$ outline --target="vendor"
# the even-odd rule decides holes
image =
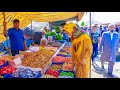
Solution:
[[[67,24],[65,23],[61,24],[63,28],[63,31],[71,37],[72,43],[72,59],[75,65],[76,69],[76,77],[79,78],[89,78],[90,66],[90,62],[92,51],[92,45],[89,35],[84,32],[81,30],[80,29],[77,25],[71,22],[67,23]]]
[[[65,41],[69,42],[69,38],[67,34],[63,31],[62,32],[63,36],[63,40],[67,40]]]
[[[26,50],[28,49],[26,45],[25,39],[22,31],[19,27],[19,21],[20,20],[16,19],[13,21],[13,25],[14,27],[13,28],[9,28],[7,32],[6,28],[5,28],[4,27],[4,32],[3,32],[6,37],[10,36],[9,37],[11,46],[11,50],[12,56],[16,56],[14,55],[19,54],[19,51]],[[5,27],[6,27],[7,24],[5,21],[4,23],[3,23]]]

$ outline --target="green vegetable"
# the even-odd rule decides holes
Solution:
[[[56,36],[56,33],[54,32],[50,32],[50,36]]]
[[[45,36],[47,39],[49,35],[50,37],[50,33],[46,33]]]
[[[60,73],[60,76],[64,76],[64,74],[62,73]]]
[[[45,33],[49,33],[49,30],[47,29],[45,29]]]
[[[56,40],[62,40],[62,35],[58,34],[56,36]]]
[[[55,31],[56,33],[60,33],[61,29],[60,31],[59,27],[55,27]]]

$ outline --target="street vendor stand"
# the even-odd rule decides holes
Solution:
[[[70,12],[72,13],[68,12],[58,12],[54,13],[50,12],[52,13],[46,12],[47,13],[43,12],[25,12],[27,13],[23,12],[18,12],[14,13],[10,12],[3,12],[4,19],[3,21],[8,23],[8,27],[3,27],[6,28],[10,28],[12,26],[12,22],[11,18],[13,19],[17,18],[19,19],[21,24],[20,23],[20,27],[25,28],[30,22],[31,24],[31,28],[32,30],[32,25],[31,21],[33,20],[37,21],[41,21],[42,23],[42,21],[51,22],[55,21],[62,20],[70,18],[77,16],[79,21],[81,19],[84,13],[85,12]],[[46,75],[47,72],[47,75],[50,68],[51,67],[56,65],[53,65],[53,58],[59,55],[62,55],[61,58],[63,57],[62,56],[66,59],[64,60],[68,60],[63,56],[65,56],[64,54],[60,54],[62,53],[61,51],[65,46],[66,45],[70,45],[66,42],[65,42],[58,48],[59,49],[55,51],[54,55],[52,55],[49,61],[45,63],[43,68],[35,68],[22,65],[24,63],[22,63],[26,57],[24,57],[24,55],[17,55],[14,57],[8,55],[1,55],[0,58],[2,60],[6,60],[4,61],[3,61],[1,66],[2,66],[1,68],[7,69],[4,67],[13,68],[11,72],[10,74],[11,76],[13,72],[12,71],[18,70],[18,69],[22,70],[23,68],[25,69],[29,69],[28,71],[30,70],[37,73],[38,72],[40,72],[39,79],[42,76]],[[44,49],[44,50],[48,50],[44,48],[40,49],[42,48],[38,48],[41,46],[38,46],[33,48],[37,48],[36,51],[30,51],[32,52],[28,51],[25,52],[30,54],[27,57],[29,57],[33,55],[38,51],[38,52]],[[62,75],[59,77],[62,77],[63,73],[66,73],[67,75],[67,72],[72,75],[73,75],[74,71],[74,69],[72,72],[68,70],[69,71],[65,71],[60,69],[59,71],[59,75]],[[4,73],[5,73],[9,71],[8,69],[6,72],[0,70],[0,76],[1,75],[5,76],[2,74]],[[29,77],[23,76],[20,77],[27,78]],[[8,57],[6,59],[1,57],[5,57],[6,56]],[[8,62],[9,64],[5,64],[5,62]],[[18,77],[20,76],[16,77],[16,78],[20,78]],[[10,67],[8,67],[9,65],[10,64]],[[1,74],[1,71],[3,73]],[[31,78],[33,78],[32,75]],[[65,65],[67,64],[66,62]],[[20,73],[23,71],[19,72]],[[75,73],[74,76],[75,78]],[[46,17],[47,15],[47,19]],[[51,51],[50,49],[49,51]],[[67,56],[67,54],[65,55]],[[37,58],[36,56],[35,58]],[[40,63],[42,63],[41,61]],[[69,64],[71,64],[70,62]],[[66,75],[65,77],[67,77]],[[70,56],[69,57],[70,59]],[[33,58],[34,60],[34,57]]]

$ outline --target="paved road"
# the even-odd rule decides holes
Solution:
[[[95,60],[95,63],[93,64],[91,64],[91,78],[110,78],[112,77],[108,77],[107,73],[108,69],[108,64],[106,61],[104,68],[105,66],[105,70],[101,70],[101,66],[100,59],[98,56]],[[116,62],[114,68],[113,73],[114,77],[112,78],[120,78],[120,62]]]

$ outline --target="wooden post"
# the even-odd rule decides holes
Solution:
[[[10,55],[9,49],[8,46],[8,36],[6,36],[7,50],[9,55]],[[4,24],[6,21],[5,12],[3,12],[3,16],[4,22],[3,20]],[[5,24],[4,27],[5,28],[6,28]]]
[[[91,11],[90,13],[90,18],[89,16],[90,20],[90,38],[91,36],[91,31],[92,33],[91,28]],[[91,78],[91,58],[90,61],[90,71],[89,78]]]
[[[32,32],[32,40],[33,42],[33,38],[34,32]],[[32,19],[31,21],[31,32],[32,30]]]

